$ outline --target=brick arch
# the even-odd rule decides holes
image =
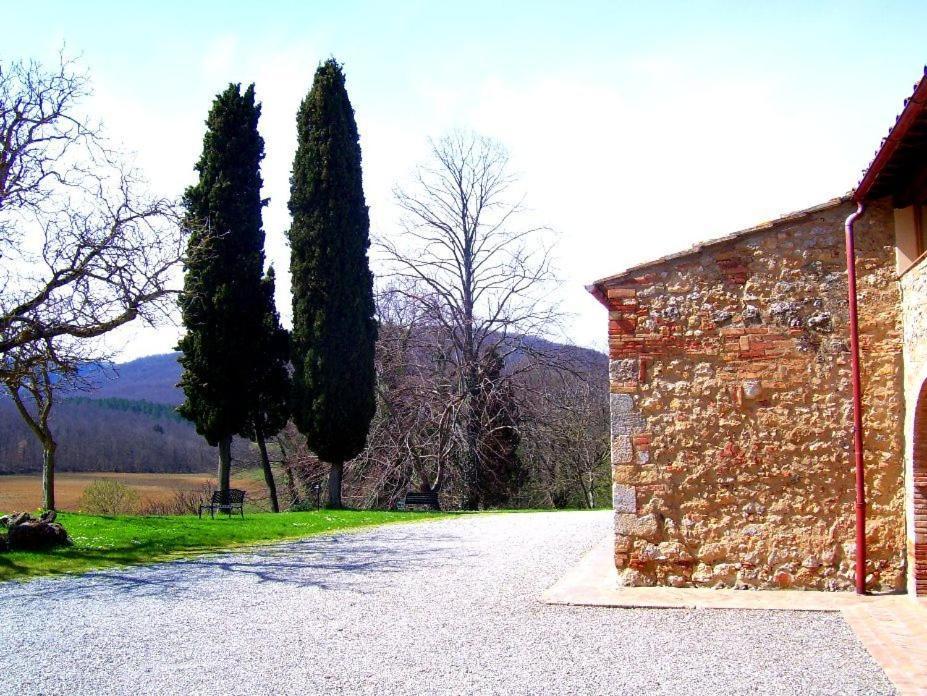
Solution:
[[[913,441],[913,502],[914,524],[914,573],[915,593],[920,596],[927,596],[927,379],[920,388],[914,414]]]

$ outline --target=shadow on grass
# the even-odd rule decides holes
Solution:
[[[395,522],[414,521],[412,512],[400,517],[379,512],[353,511],[323,512],[316,512],[256,515],[248,519],[198,519],[185,516],[151,517],[121,517],[63,514],[62,518],[74,541],[75,546],[40,552],[18,551],[0,554],[0,582],[32,579],[41,576],[71,575],[120,566],[155,563],[263,544],[293,541],[313,535],[353,531]],[[432,519],[437,517],[429,514],[421,519]]]
[[[83,576],[24,583],[6,583],[1,601],[51,597],[59,599],[119,594],[134,596],[185,596],[221,593],[224,581],[247,575],[256,583],[279,583],[302,588],[349,591],[365,594],[386,583],[392,574],[417,571],[463,562],[474,553],[462,548],[460,537],[438,533],[417,533],[391,528],[387,535],[349,534],[319,536],[262,547],[226,552],[146,566],[91,571]],[[105,552],[105,560],[120,563],[119,552]],[[126,554],[120,562],[132,563],[136,556]],[[79,553],[77,549],[67,549],[58,553]],[[0,556],[0,564],[13,562]],[[144,552],[144,544],[138,550]]]
[[[42,552],[12,552],[0,555],[0,578],[7,578],[1,582],[13,582],[41,577],[51,577],[72,576],[76,573],[87,572],[97,568],[112,566],[126,566],[138,564],[152,558],[166,559],[172,554],[160,542],[134,544],[131,548],[89,549],[78,546]]]

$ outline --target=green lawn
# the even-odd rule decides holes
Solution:
[[[149,517],[130,516],[106,517],[61,512],[57,518],[65,527],[74,542],[74,546],[47,552],[0,552],[0,581],[66,573],[79,573],[98,568],[148,563],[183,556],[200,554],[236,546],[309,536],[329,531],[446,516],[446,513],[377,511],[323,510],[314,512],[263,513],[246,513],[245,519],[220,517],[199,519],[191,516]]]

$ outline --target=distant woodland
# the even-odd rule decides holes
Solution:
[[[86,398],[61,401],[55,408],[52,423],[60,443],[58,467],[60,471],[184,472],[205,472],[214,469],[215,453],[189,423],[180,419],[171,405],[112,398],[96,401]],[[41,446],[9,402],[3,400],[0,404],[0,473],[36,473],[41,471],[42,457]]]
[[[65,396],[55,406],[52,418],[58,440],[58,471],[107,471],[163,473],[215,473],[217,453],[175,410],[183,395],[176,387],[180,372],[176,353],[146,357],[111,368],[92,391]],[[532,339],[534,349],[557,355],[561,362],[589,375],[588,388],[570,378],[554,379],[545,371],[528,374],[517,382],[522,398],[519,452],[526,470],[515,505],[558,506],[585,505],[582,492],[596,488],[595,501],[607,500],[608,465],[602,462],[607,398],[607,357],[594,351]],[[410,474],[390,462],[400,455],[395,443],[407,443],[409,436],[424,437],[413,424],[382,418],[391,404],[383,404],[370,436],[370,448],[350,469],[345,487],[350,504],[360,507],[389,506],[396,491],[403,492]],[[7,399],[0,399],[0,474],[41,473],[42,447]],[[306,452],[304,441],[291,427],[270,443],[276,468],[289,462],[297,485],[323,477],[317,461]],[[232,448],[236,467],[256,466],[252,444],[236,437]],[[429,406],[428,394],[416,388],[408,395],[412,403]],[[381,350],[380,371],[387,374],[386,354]],[[383,348],[391,346],[391,332],[384,332]],[[537,399],[542,392],[550,398]]]
[[[52,412],[52,423],[59,441],[57,469],[63,471],[183,472],[211,472],[215,465],[215,452],[175,410],[183,396],[176,386],[181,372],[174,353],[147,357],[116,366],[97,379],[96,388],[87,393],[64,396]],[[0,473],[37,473],[41,471],[42,454],[40,445],[7,398],[0,401]]]

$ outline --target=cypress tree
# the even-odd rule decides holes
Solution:
[[[257,129],[261,108],[256,102],[253,83],[242,95],[240,84],[232,84],[215,98],[207,119],[202,154],[195,166],[200,180],[185,191],[186,224],[191,232],[185,268],[184,289],[179,300],[186,332],[178,344],[183,372],[180,383],[186,399],[178,409],[219,452],[218,478],[220,491],[226,495],[229,487],[232,436],[245,430],[253,410],[253,366],[260,358],[258,351],[262,316],[263,233],[260,164],[264,154],[264,143]]]
[[[361,153],[356,123],[340,65],[332,58],[317,68],[312,87],[296,115],[298,144],[292,171],[289,207],[293,219],[289,233],[293,298],[293,325],[291,356],[294,370],[293,420],[319,458],[330,464],[329,503],[340,508],[343,465],[362,451],[375,409],[374,349],[376,338],[372,281],[367,254],[369,243],[369,217],[362,186]]]
[[[272,510],[279,513],[279,505],[275,483],[266,447],[266,438],[281,432],[289,418],[289,403],[290,381],[288,370],[289,334],[281,326],[275,304],[275,271],[271,266],[261,283],[261,324],[253,373],[253,409],[248,429],[241,434],[257,443]]]

